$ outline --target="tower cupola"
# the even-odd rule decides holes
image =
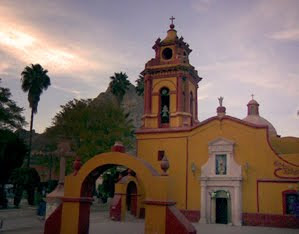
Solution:
[[[171,23],[166,36],[162,41],[159,37],[152,48],[155,50],[155,57],[151,59],[145,64],[145,68],[141,73],[144,77],[144,84],[145,88],[144,101],[145,106],[143,120],[144,121],[143,128],[175,128],[192,126],[198,123],[197,111],[197,96],[198,84],[201,79],[193,66],[189,62],[189,55],[192,51],[182,37],[178,37],[173,23],[174,17],[170,17]]]

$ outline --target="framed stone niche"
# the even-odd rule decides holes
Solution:
[[[207,161],[201,168],[200,182],[201,188],[201,216],[200,223],[218,223],[220,215],[227,214],[226,221],[225,223],[239,226],[241,225],[242,209],[242,167],[234,160],[234,141],[233,141],[220,137],[209,142],[208,147],[209,156]]]

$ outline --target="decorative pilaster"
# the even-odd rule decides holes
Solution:
[[[196,123],[197,121],[198,123],[198,85],[196,85],[195,100],[194,104],[195,102],[195,118],[194,118]]]
[[[241,191],[241,186],[240,184],[234,187],[234,198],[235,196],[234,202],[234,206],[235,210],[233,210],[233,224],[237,226],[241,226],[242,224],[242,208]]]
[[[180,74],[179,77],[177,79],[177,112],[181,112],[183,111],[182,108],[182,77]]]
[[[202,180],[201,181],[201,204],[200,213],[201,217],[200,218],[200,223],[207,223],[206,214],[206,202],[207,204],[206,199],[206,181]]]

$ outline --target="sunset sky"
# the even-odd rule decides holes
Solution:
[[[34,124],[35,131],[42,132],[51,125],[51,120],[60,109],[61,105],[74,98],[94,98],[106,89],[111,75],[115,72],[126,72],[133,84],[147,61],[155,55],[151,47],[157,38],[164,38],[169,27],[169,19],[172,15],[176,18],[174,24],[179,36],[183,36],[193,51],[190,56],[190,62],[196,68],[203,79],[199,84],[198,100],[200,121],[215,115],[218,104],[217,97],[223,96],[228,115],[243,119],[247,114],[247,105],[252,93],[260,105],[260,114],[274,125],[279,135],[286,136],[299,136],[299,117],[296,113],[299,109],[299,0],[216,0],[154,1],[132,0],[125,1],[83,0],[0,0],[0,76],[2,80],[1,86],[10,88],[14,99],[18,105],[27,109],[24,113],[29,123],[30,113],[27,95],[21,91],[20,74],[26,65],[38,63],[48,70],[52,85],[42,94]]]

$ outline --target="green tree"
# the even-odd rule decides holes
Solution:
[[[7,183],[10,176],[12,172],[15,168],[20,167],[23,163],[23,161],[27,152],[27,147],[25,143],[16,134],[11,131],[7,129],[3,130],[1,128],[0,133],[0,205],[5,208],[7,204],[4,192],[4,185]]]
[[[130,84],[130,80],[129,82],[128,77],[125,73],[119,72],[121,73],[114,73],[114,76],[111,76],[110,79],[111,79],[110,86],[113,94],[117,97],[119,102],[120,102],[128,89]]]
[[[84,162],[94,155],[104,152],[110,151],[110,147],[117,141],[122,141],[127,146],[131,146],[133,139],[133,126],[121,109],[110,103],[102,103],[95,106],[91,99],[81,100],[74,99],[61,107],[61,111],[53,118],[51,127],[46,129],[46,134],[50,137],[60,137],[72,139],[72,146],[77,155],[79,155]]]
[[[140,75],[139,76],[139,77],[136,81],[137,85],[135,89],[136,89],[136,93],[140,96],[144,96],[144,76]]]
[[[28,168],[16,168],[12,173],[10,180],[14,185],[15,191],[14,204],[17,208],[22,198],[23,190],[27,191],[28,198],[27,196],[29,206],[30,205],[34,205],[34,194],[35,188],[39,185],[40,181],[40,178],[38,173],[35,168],[30,168],[26,167]]]
[[[25,119],[22,113],[24,109],[17,106],[15,102],[11,98],[11,93],[9,89],[8,88],[0,87],[0,129],[11,129],[11,130],[20,128],[26,124]],[[1,80],[0,78],[0,82],[1,84]]]
[[[30,165],[31,148],[32,142],[32,138],[33,120],[34,116],[37,112],[38,106],[42,92],[48,88],[51,84],[49,76],[47,75],[48,71],[43,68],[40,64],[31,64],[31,66],[26,66],[24,70],[22,71],[21,75],[22,89],[24,92],[28,92],[28,97],[29,105],[31,109],[30,130],[29,146],[29,150],[27,166],[29,167]]]

